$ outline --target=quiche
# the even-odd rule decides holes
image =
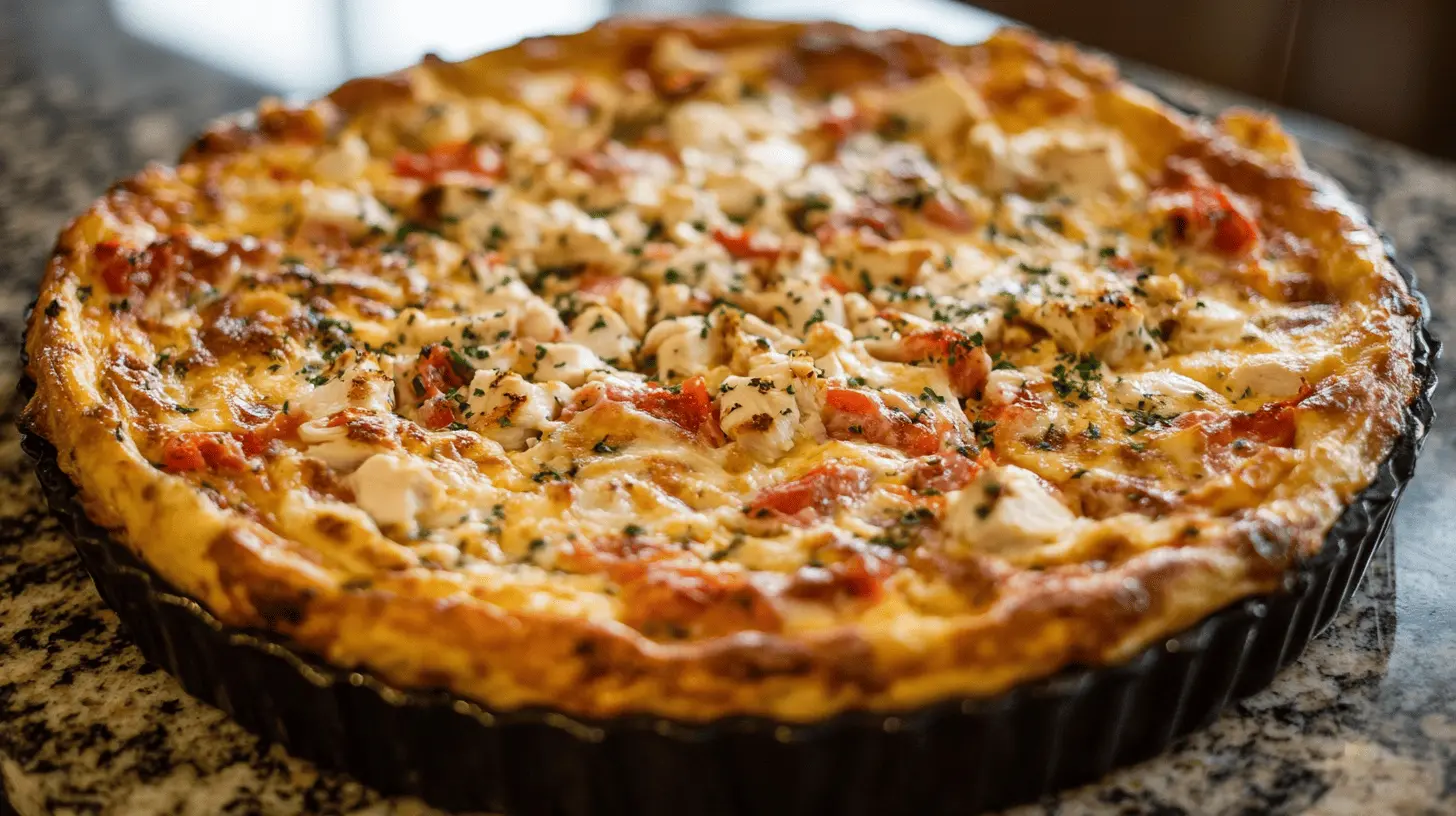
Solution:
[[[115,186],[62,233],[28,328],[29,425],[53,444],[91,519],[229,627],[266,629],[336,666],[365,669],[402,688],[444,688],[498,710],[535,706],[591,718],[638,712],[691,721],[748,714],[801,723],[852,709],[896,712],[955,697],[988,697],[1071,665],[1112,665],[1243,598],[1279,589],[1379,468],[1418,389],[1411,348],[1421,311],[1370,226],[1309,170],[1274,120],[1245,110],[1201,121],[1120,80],[1109,62],[1013,29],[970,48],[899,32],[724,19],[608,22],[580,35],[541,38],[457,64],[432,59],[395,75],[354,81],[312,104],[263,103],[251,117],[216,124],[172,166],[152,166]]]

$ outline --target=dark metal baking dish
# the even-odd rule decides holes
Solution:
[[[1404,415],[1404,429],[1373,481],[1338,518],[1320,552],[1290,571],[1281,591],[1239,601],[1117,666],[1073,667],[994,697],[950,700],[904,712],[849,712],[806,725],[755,717],[731,717],[697,725],[643,714],[595,721],[537,708],[497,712],[442,690],[398,690],[368,673],[329,666],[269,632],[228,629],[194,600],[179,593],[87,517],[49,442],[24,427],[21,432],[49,505],[63,523],[104,601],[118,614],[148,659],[175,675],[190,694],[220,707],[249,730],[319,764],[348,772],[385,793],[414,795],[443,808],[539,816],[746,816],[750,814],[966,814],[1034,799],[1045,793],[1095,780],[1111,769],[1157,755],[1179,736],[1210,723],[1227,703],[1263,688],[1324,629],[1358,585],[1384,536],[1429,429],[1440,347],[1423,318],[1414,333],[1415,367],[1423,387]],[[1418,298],[1410,271],[1400,270]]]

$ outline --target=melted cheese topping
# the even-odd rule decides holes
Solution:
[[[1096,83],[1066,80],[1064,112],[1018,108],[970,67],[819,93],[664,36],[644,69],[603,74],[565,68],[515,73],[478,94],[417,73],[409,102],[376,104],[345,120],[328,106],[265,109],[262,136],[200,153],[177,170],[151,170],[84,224],[93,251],[81,275],[85,317],[107,338],[97,373],[127,404],[137,450],[160,469],[309,551],[314,570],[353,583],[411,564],[451,573],[456,590],[508,611],[604,621],[655,642],[705,641],[750,631],[810,636],[844,627],[893,628],[900,644],[994,613],[1034,576],[1092,576],[1158,548],[1235,549],[1248,519],[1296,506],[1289,478],[1317,449],[1300,402],[1350,365],[1361,347],[1330,344],[1334,332],[1358,333],[1363,317],[1284,223],[1264,217],[1256,202],[1093,111]]]

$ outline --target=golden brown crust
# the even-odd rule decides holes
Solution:
[[[230,626],[270,628],[341,666],[366,666],[401,686],[443,686],[497,708],[539,704],[589,716],[644,711],[692,720],[742,713],[805,721],[850,708],[897,709],[956,695],[989,695],[1073,663],[1113,663],[1243,597],[1272,588],[1297,559],[1316,551],[1335,516],[1369,480],[1400,430],[1401,413],[1415,393],[1410,342],[1417,309],[1372,230],[1306,169],[1289,139],[1270,121],[1239,113],[1216,125],[1188,119],[1120,81],[1106,61],[1012,30],[969,49],[899,32],[869,33],[838,25],[709,20],[610,21],[578,35],[540,38],[454,65],[435,60],[388,78],[356,80],[302,112],[265,105],[254,124],[221,124],[197,141],[176,171],[153,167],[114,191],[61,233],[25,343],[37,389],[24,418],[54,444],[91,517]],[[1217,484],[1160,474],[1136,437],[1105,455],[1123,463],[1115,491],[1076,482],[1092,465],[1092,442],[995,438],[996,468],[1032,468],[1087,520],[1146,519],[1061,541],[1069,549],[967,555],[943,543],[956,538],[946,508],[975,486],[957,483],[948,499],[929,489],[917,501],[944,526],[930,538],[804,567],[794,588],[733,584],[682,615],[695,634],[671,638],[628,615],[505,600],[509,581],[431,564],[429,550],[387,536],[345,510],[315,510],[305,537],[269,494],[281,487],[333,508],[349,506],[361,484],[313,460],[288,459],[267,436],[248,436],[289,414],[268,397],[261,371],[297,335],[342,342],[316,314],[346,302],[357,318],[383,302],[364,281],[331,277],[326,302],[316,303],[325,266],[347,267],[355,250],[382,264],[368,237],[341,243],[328,229],[277,245],[276,225],[227,220],[231,182],[254,168],[308,166],[342,129],[383,127],[395,113],[446,98],[502,95],[521,74],[568,71],[596,77],[642,68],[663,98],[699,93],[710,78],[653,71],[653,52],[668,34],[680,34],[740,78],[802,89],[899,88],[943,71],[966,77],[1004,135],[1038,128],[1067,110],[1118,132],[1143,165],[1128,172],[1173,191],[1216,190],[1257,207],[1257,225],[1277,262],[1247,264],[1252,302],[1266,304],[1271,335],[1330,358],[1306,370],[1298,399],[1229,394],[1222,422],[1291,422]],[[402,431],[360,414],[338,420],[352,442],[420,457],[497,484],[521,484],[554,513],[580,499],[553,469],[516,475],[510,456],[475,427],[448,440],[420,428],[422,413]],[[969,612],[897,631],[895,610],[845,605],[841,564],[898,575],[927,570],[952,583]],[[652,440],[661,429],[604,397],[566,409],[592,414],[562,447],[614,449],[616,438]],[[209,481],[157,456],[226,457],[257,439],[265,465]],[[142,314],[121,295],[141,274],[169,280],[170,310]],[[648,481],[681,503],[691,500],[690,472],[663,455],[650,465]],[[133,254],[109,303],[100,289],[118,234],[151,247],[144,262]],[[234,434],[212,453],[166,447],[184,426]],[[1175,438],[1181,426],[1149,409],[1130,426],[1156,440]],[[332,246],[328,264],[289,265],[298,242]],[[842,616],[834,626],[808,626],[790,615],[804,603]],[[1057,380],[1070,411],[1094,411],[1075,391],[1092,387],[1084,380]],[[722,432],[715,420],[670,440],[684,450]],[[620,581],[628,596],[592,591],[592,603],[627,603],[651,589]],[[214,289],[239,269],[256,270],[252,290]],[[1084,469],[1055,479],[1054,442]],[[978,387],[964,404],[977,419],[993,415]],[[1157,182],[1164,170],[1207,175],[1208,182]],[[818,458],[876,467],[828,444]],[[181,374],[155,362],[175,341]],[[1018,402],[994,409],[1008,435]],[[189,334],[171,316],[205,314]],[[490,415],[500,428],[523,422],[509,413]],[[599,548],[591,559],[632,558]],[[1197,520],[1175,530],[1170,518]]]

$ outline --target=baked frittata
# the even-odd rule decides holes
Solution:
[[[29,372],[38,387],[25,419],[55,446],[91,517],[229,626],[269,628],[337,666],[364,667],[403,687],[442,687],[500,709],[534,704],[589,717],[641,711],[689,720],[748,713],[801,722],[848,709],[898,710],[949,697],[990,695],[1072,664],[1112,664],[1244,597],[1277,589],[1376,471],[1416,390],[1410,349],[1419,311],[1371,228],[1311,173],[1273,120],[1241,110],[1200,122],[1121,81],[1107,62],[1014,30],[972,47],[839,26],[704,20],[609,22],[580,35],[537,39],[458,64],[432,60],[394,76],[356,81],[311,105],[265,102],[251,119],[214,126],[173,167],[153,166],[114,187],[63,232],[29,327]]]

